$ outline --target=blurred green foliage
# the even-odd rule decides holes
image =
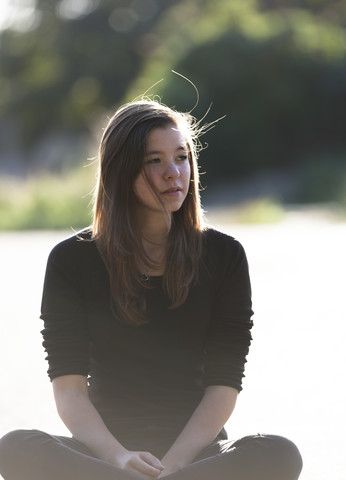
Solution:
[[[334,202],[341,205],[346,210],[346,173],[345,158],[330,157],[329,153],[321,153],[318,157],[308,160],[297,183],[297,187],[293,201],[300,203]]]
[[[235,220],[240,223],[249,223],[253,224],[260,223],[276,223],[284,219],[285,213],[284,209],[281,204],[277,199],[273,198],[262,198],[260,199],[254,200],[247,202],[240,206],[235,217]]]
[[[39,0],[37,4],[36,15],[38,19],[37,27],[24,33],[9,29],[1,32],[0,55],[0,109],[3,118],[10,117],[19,125],[21,147],[25,150],[29,150],[45,135],[54,129],[74,131],[78,133],[89,128],[97,116],[121,100],[131,82],[137,75],[147,52],[151,47],[146,35],[160,16],[161,12],[168,8],[174,1],[168,0],[159,4],[151,0],[135,0],[131,3],[132,9],[127,8],[129,2],[106,0],[86,0],[74,3],[63,0]]]
[[[172,68],[196,84],[200,98],[193,114],[200,118],[211,108],[204,122],[210,122],[227,115],[201,139],[210,145],[201,153],[201,169],[209,174],[202,178],[204,185],[213,186],[220,181],[232,183],[266,172],[279,171],[292,172],[294,188],[278,196],[278,202],[336,202],[345,205],[346,173],[346,2],[339,0],[160,0],[37,0],[35,13],[0,34],[0,173],[18,172],[18,163],[29,172],[35,172],[46,158],[45,168],[58,170],[56,162],[76,168],[76,150],[80,151],[80,162],[85,159],[85,135],[94,135],[96,125],[105,124],[107,115],[119,104],[145,93],[161,96],[163,102],[185,111],[192,109],[197,99],[195,91],[189,82],[172,73]],[[54,178],[34,181],[33,177],[26,183],[20,183],[27,199],[8,189],[9,181],[1,184],[0,227],[20,225],[30,227],[82,224],[87,218],[80,213],[79,222],[59,197]],[[67,204],[85,194],[85,174],[73,171],[74,183],[63,179],[63,194]],[[54,154],[59,158],[53,162],[48,155],[42,154],[42,144],[53,149],[56,134],[76,137],[76,148],[70,156],[63,148]],[[47,184],[53,201],[43,192]],[[163,77],[162,82],[149,89]]]
[[[231,2],[208,2],[192,1],[179,2],[157,27],[159,33],[166,32],[166,41],[147,64],[143,74],[144,79],[165,77],[165,81],[156,88],[166,104],[176,105],[178,109],[192,109],[194,92],[188,84],[168,73],[170,68],[182,73],[196,84],[200,94],[199,104],[195,111],[200,118],[212,102],[209,120],[227,116],[205,137],[210,146],[202,155],[202,166],[208,173],[208,180],[233,179],[248,176],[260,171],[304,164],[314,157],[320,157],[320,151],[328,151],[329,159],[343,155],[346,170],[346,139],[345,135],[346,115],[346,32],[342,23],[328,22],[327,18],[316,16],[304,9],[287,9],[283,12],[274,8],[268,11],[256,9],[256,2],[249,0],[235,0]],[[141,76],[135,88],[129,93],[128,98],[143,89],[144,82]],[[169,25],[168,18],[184,18],[183,25],[175,23]]]
[[[91,224],[92,200],[92,193],[95,176],[93,165],[85,168],[66,172],[60,175],[51,175],[46,173],[24,180],[2,177],[0,183],[0,230],[59,229],[66,229],[70,228],[77,231]]]

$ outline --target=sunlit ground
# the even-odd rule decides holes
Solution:
[[[240,396],[234,416],[228,425],[229,437],[234,438],[250,433],[265,432],[281,434],[294,440],[300,448],[305,464],[301,480],[341,480],[345,478],[346,466],[343,435],[346,399],[344,383],[346,316],[345,298],[346,244],[346,223],[331,222],[327,219],[299,214],[289,216],[279,224],[254,226],[227,224],[227,218],[223,217],[221,229],[238,238],[247,251],[252,279],[255,315],[254,340],[248,360],[244,389]],[[0,354],[2,393],[0,397],[0,436],[10,430],[18,428],[36,428],[62,434],[68,433],[55,413],[39,332],[42,326],[38,318],[43,277],[47,255],[54,244],[70,233],[66,232],[0,233],[1,297]]]

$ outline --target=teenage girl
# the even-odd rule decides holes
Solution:
[[[93,226],[58,244],[49,255],[42,301],[43,337],[57,410],[73,437],[53,436],[37,430],[10,432],[0,442],[0,470],[5,480],[119,480],[168,478],[174,480],[297,480],[303,463],[295,445],[284,437],[257,434],[234,441],[228,441],[224,426],[232,413],[241,387],[245,361],[251,338],[251,295],[247,259],[238,240],[203,225],[197,162],[199,125],[190,115],[179,113],[155,101],[144,100],[128,104],[117,110],[104,132],[99,151],[99,174],[95,195]]]

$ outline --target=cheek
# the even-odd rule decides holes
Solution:
[[[147,180],[143,174],[142,172],[137,178],[134,183],[134,185],[133,190],[136,196],[139,200],[148,199],[148,197],[152,197],[153,193],[149,185]]]
[[[137,198],[141,198],[145,192],[147,188],[147,187],[143,174],[140,174],[137,178],[134,183],[133,190]]]

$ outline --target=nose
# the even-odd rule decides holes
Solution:
[[[167,179],[178,178],[180,175],[180,170],[177,164],[173,161],[167,165],[165,172],[165,176]]]

